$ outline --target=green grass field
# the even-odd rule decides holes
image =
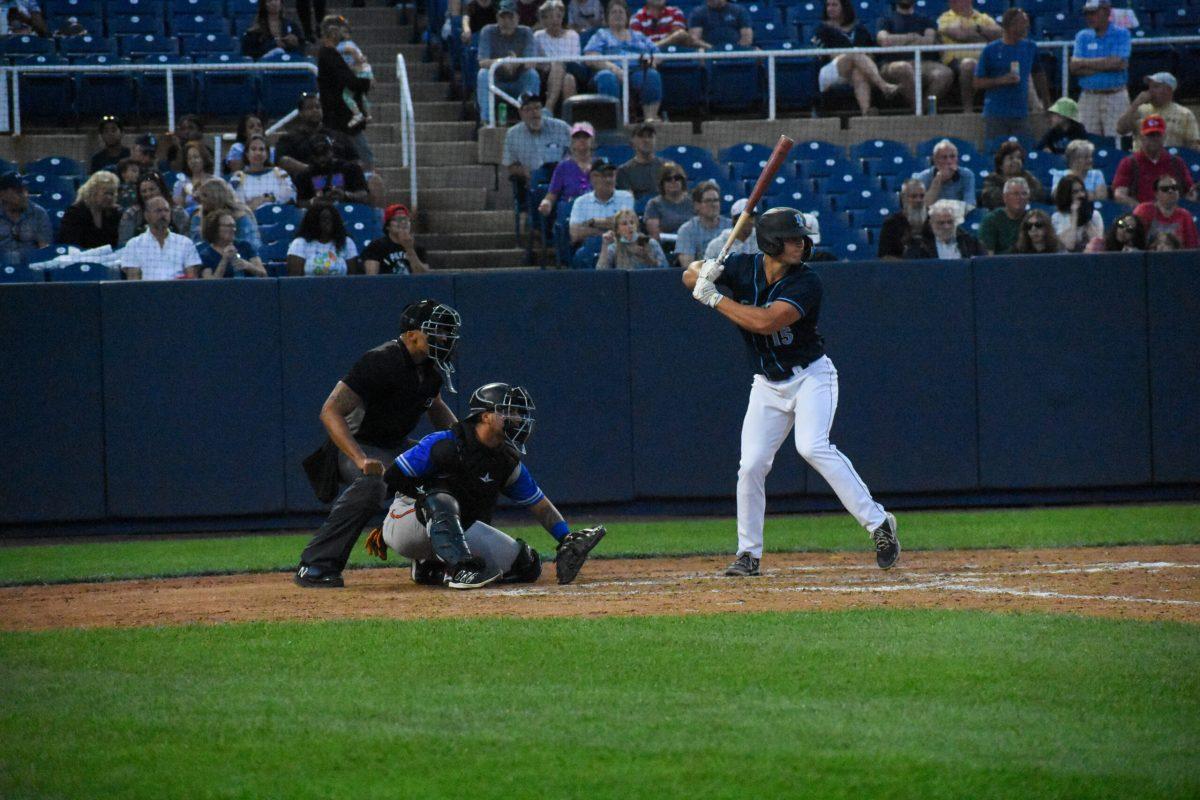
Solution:
[[[318,622],[0,634],[0,797],[5,798],[794,798],[1200,798],[1200,627],[1048,615],[940,611],[872,610],[643,618]],[[1200,542],[1200,506],[1172,505],[903,515],[900,532],[906,549]],[[293,564],[303,536],[0,548],[0,580],[10,583],[285,568]],[[602,555],[729,551],[731,525],[727,519],[614,523]],[[767,537],[775,549],[867,549],[861,533],[845,515],[772,518]]]

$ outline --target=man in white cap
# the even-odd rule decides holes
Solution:
[[[1111,0],[1088,0],[1082,8],[1088,27],[1076,34],[1073,53],[1069,63],[1070,74],[1078,76],[1082,90],[1078,105],[1082,122],[1089,133],[1105,136],[1116,135],[1117,122],[1128,103],[1128,68],[1131,49],[1131,36],[1129,31],[1111,24]]]
[[[1165,147],[1177,147],[1200,148],[1200,128],[1192,111],[1174,101],[1173,95],[1178,85],[1177,79],[1170,72],[1159,72],[1145,78],[1146,89],[1137,95],[1117,123],[1117,133],[1129,136],[1138,132],[1142,121],[1153,113],[1162,116],[1166,124]],[[1140,145],[1135,139],[1135,150]]]
[[[730,255],[745,253],[750,254],[756,254],[762,252],[758,246],[754,223],[755,219],[752,214],[749,225],[743,230],[743,236],[734,242],[730,250]],[[704,259],[716,259],[733,226],[728,227],[723,229],[707,244],[704,255]],[[747,199],[743,198],[734,202],[731,207],[732,224],[736,224],[739,217],[745,210],[747,205]]]

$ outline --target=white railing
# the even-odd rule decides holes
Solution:
[[[417,197],[418,188],[417,171],[416,124],[411,88],[403,54],[397,52],[396,61],[396,72],[399,92],[401,149],[401,166],[409,169],[409,205],[414,208],[418,206]]]
[[[118,73],[127,72],[136,74],[165,73],[166,110],[169,130],[175,130],[175,117],[174,74],[178,72],[254,72],[271,71],[286,72],[309,71],[315,76],[317,72],[317,64],[307,61],[289,62],[261,62],[234,64],[155,64],[151,63],[88,65],[20,65],[0,67],[0,133],[10,132],[14,135],[21,135],[22,129],[20,105],[20,76],[24,74],[49,73],[53,74],[70,73]],[[7,97],[11,80],[11,120],[9,119]]]
[[[923,115],[923,82],[921,72],[921,62],[924,54],[934,54],[949,51],[980,51],[987,43],[974,44],[912,45],[885,47],[824,49],[820,48],[761,50],[729,50],[672,52],[660,52],[649,55],[655,61],[767,60],[768,99],[767,120],[776,120],[776,90],[775,69],[777,60],[859,53],[870,55],[893,54],[911,55],[914,60],[914,116]],[[489,101],[488,127],[495,127],[497,98],[517,106],[518,101],[496,85],[495,74],[498,68],[507,64],[543,64],[555,61],[570,62],[618,62],[622,68],[622,114],[624,123],[629,124],[629,66],[638,64],[647,54],[632,53],[552,58],[545,57],[515,58],[508,57],[495,60],[487,69],[487,82]],[[1041,49],[1061,51],[1061,84],[1064,94],[1069,83],[1069,57],[1074,45],[1073,40],[1034,43]],[[1200,43],[1200,36],[1177,36],[1179,37],[1136,38],[1131,41],[1134,46],[1144,46]]]

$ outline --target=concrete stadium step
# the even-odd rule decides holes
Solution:
[[[455,122],[462,121],[462,106],[460,102],[447,100],[443,98],[439,101],[419,101],[414,98],[413,111],[418,124],[429,122]],[[401,118],[398,89],[387,93],[371,96],[373,118],[382,123],[399,123]]]
[[[489,249],[519,249],[523,247],[518,241],[510,226],[509,234],[502,234],[493,232],[441,234],[435,233],[417,233],[417,242],[428,250],[456,250],[479,251]]]
[[[418,138],[416,148],[418,166],[438,166],[471,165],[477,163],[475,143],[470,141],[454,142],[425,142]],[[376,154],[378,160],[384,163],[400,164],[400,145],[398,144],[381,145]]]
[[[429,250],[427,262],[437,269],[457,269],[464,270],[506,268],[528,266],[525,262],[525,253],[523,249],[516,248],[512,249],[464,250]]]
[[[495,172],[493,167],[485,165],[469,165],[430,167],[422,167],[418,161],[417,177],[419,190],[441,188],[476,187],[490,189],[495,186]],[[408,168],[388,166],[377,170],[388,188],[404,189],[409,184]]]
[[[432,234],[467,234],[487,232],[511,233],[513,224],[511,210],[483,210],[479,211],[463,211],[425,217],[423,229]]]
[[[483,210],[487,208],[487,189],[482,187],[434,188],[418,187],[418,209],[424,212],[452,212]],[[406,188],[407,184],[395,186],[389,184],[385,199],[388,204],[401,203],[411,208],[414,204],[410,202],[410,196]]]

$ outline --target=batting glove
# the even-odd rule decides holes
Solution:
[[[714,282],[720,277],[724,269],[723,264],[719,263],[716,259],[706,259],[703,264],[698,273],[699,277],[707,281]]]
[[[712,282],[700,276],[696,282],[693,292],[693,297],[698,301],[706,305],[711,308],[715,308],[722,300],[723,296]]]

